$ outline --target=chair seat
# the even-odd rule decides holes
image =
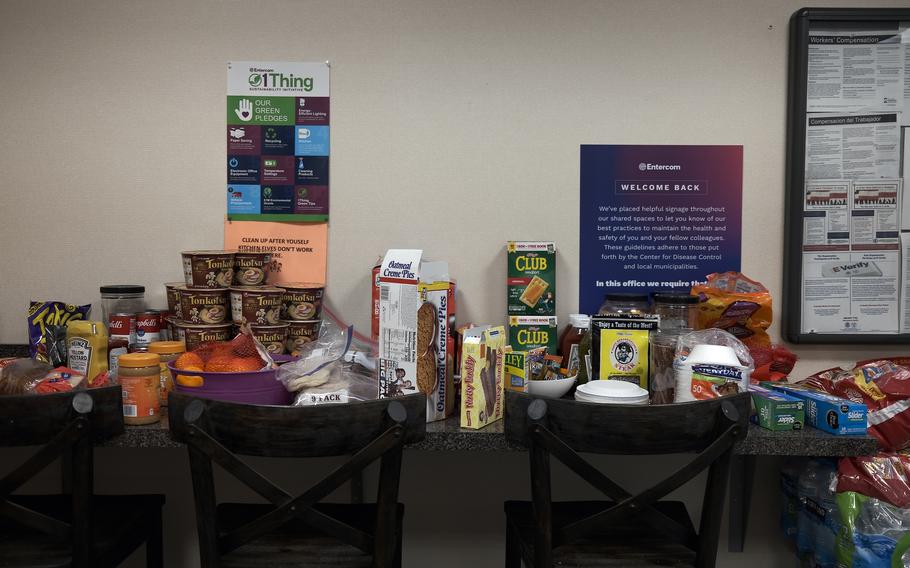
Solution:
[[[145,527],[149,521],[149,513],[162,508],[165,501],[164,495],[149,494],[143,495],[92,496],[94,551],[97,557],[121,548],[129,553],[145,540]],[[5,518],[0,518],[0,566],[7,566],[43,568],[71,566],[72,547],[68,542],[48,534],[29,528]],[[71,522],[72,498],[68,495],[15,495],[10,497],[10,501],[35,511],[65,522]]]
[[[275,530],[240,547],[222,557],[218,565],[224,568],[250,568],[265,567],[269,568],[312,567],[316,568],[367,567],[372,566],[372,556],[352,546],[311,527],[301,520],[294,519]],[[352,504],[318,503],[313,508],[363,531],[373,533],[376,515],[376,504]],[[259,504],[222,503],[216,507],[220,532],[233,530],[250,522],[274,509],[273,505]],[[403,515],[403,505],[399,504],[397,508],[397,523],[400,528]]]
[[[609,526],[600,533],[553,549],[553,565],[561,567],[614,567],[643,568],[649,567],[678,568],[694,566],[695,552],[681,543],[668,542],[665,536],[656,534],[651,526],[639,518],[625,518],[614,526]],[[508,523],[515,529],[526,565],[532,567],[535,520],[531,501],[506,501],[505,508]],[[605,501],[567,501],[552,503],[552,516],[554,528],[588,516],[609,507],[613,503]],[[694,531],[690,518],[684,504],[680,502],[667,501],[655,503],[654,508]]]

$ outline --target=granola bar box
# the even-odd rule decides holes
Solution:
[[[509,316],[556,316],[556,244],[551,241],[507,241],[507,310]]]
[[[478,429],[503,418],[504,368],[504,350],[506,343],[506,333],[504,327],[479,326],[465,330],[462,347],[461,383],[462,385],[460,427],[465,428]]]

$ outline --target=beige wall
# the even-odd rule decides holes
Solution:
[[[232,59],[332,62],[332,221],[330,229],[329,294],[344,316],[365,331],[368,324],[368,272],[377,255],[391,247],[422,247],[430,257],[448,260],[461,288],[460,321],[502,321],[505,308],[503,243],[508,239],[555,239],[560,246],[558,310],[563,317],[577,305],[579,143],[744,145],[743,270],[780,296],[785,136],[787,25],[790,14],[807,2],[777,1],[358,2],[336,1],[79,1],[3,0],[0,9],[0,343],[25,341],[25,310],[29,299],[58,299],[81,303],[97,301],[99,283],[145,283],[154,305],[165,305],[161,283],[181,278],[179,250],[221,247],[225,178],[225,62]],[[426,522],[412,524],[425,535],[410,548],[424,560],[433,556],[430,543],[446,541],[454,552],[469,550],[473,538],[493,552],[501,545],[498,534],[476,533],[466,520],[444,524],[449,534],[431,535]],[[799,374],[895,349],[799,348]],[[760,500],[767,539],[758,540],[758,556],[727,557],[725,562],[769,566],[769,550],[779,546],[769,509],[775,483],[771,477]],[[437,460],[426,454],[414,460],[431,476]],[[512,456],[513,474],[524,477],[523,460]],[[463,565],[451,559],[414,565]],[[499,504],[491,502],[483,512],[499,516]],[[876,0],[875,5],[906,5],[901,1]],[[863,5],[831,0],[816,5]],[[464,493],[449,495],[453,509]],[[474,457],[478,471],[490,464]]]

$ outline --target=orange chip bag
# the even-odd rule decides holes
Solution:
[[[706,284],[692,286],[691,294],[699,297],[698,310],[699,329],[720,328],[730,333],[749,347],[770,345],[770,338],[766,331],[772,320],[772,301],[770,293],[762,284],[750,279],[738,272],[727,272],[708,275]]]

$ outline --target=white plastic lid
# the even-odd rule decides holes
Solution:
[[[584,328],[586,329],[590,327],[590,316],[583,314],[569,314],[569,322],[572,327],[579,328]]]
[[[648,391],[632,383],[620,380],[593,380],[576,388],[583,393],[592,396],[615,398],[634,398],[647,396]]]

